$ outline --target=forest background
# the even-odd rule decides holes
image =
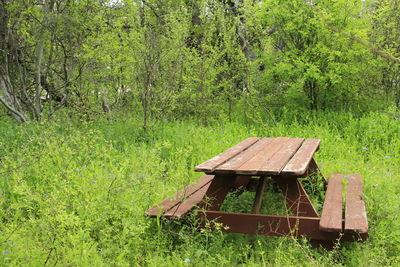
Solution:
[[[51,116],[60,108],[79,115],[92,117],[101,112],[124,110],[142,117],[144,127],[153,119],[178,119],[195,117],[207,122],[225,116],[232,119],[233,109],[244,111],[246,118],[260,120],[278,115],[285,111],[332,110],[349,110],[356,112],[383,109],[400,103],[399,26],[399,5],[397,1],[216,1],[55,1],[4,1],[0,8],[1,61],[0,78],[2,114],[9,113],[18,121],[25,122]]]
[[[113,0],[0,0],[0,149],[1,207],[0,221],[2,258],[5,264],[100,265],[170,265],[194,263],[200,266],[207,264],[285,265],[300,262],[312,264],[355,265],[370,263],[397,266],[400,260],[394,252],[400,250],[400,224],[398,219],[400,184],[399,174],[400,36],[400,3],[396,0],[339,0],[335,1],[273,0]],[[192,171],[195,165],[233,145],[248,136],[283,136],[314,137],[323,139],[319,160],[325,162],[325,173],[354,171],[363,174],[371,232],[369,244],[352,244],[331,252],[313,251],[308,244],[290,239],[279,240],[268,238],[195,231],[196,225],[181,227],[143,217],[144,210],[198,178]]]

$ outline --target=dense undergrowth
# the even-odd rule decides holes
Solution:
[[[274,123],[267,122],[258,124],[234,121],[214,123],[205,126],[193,120],[158,123],[143,136],[140,120],[132,117],[110,120],[101,118],[88,122],[59,117],[51,121],[18,126],[9,120],[0,120],[0,265],[14,265],[37,266],[45,265],[74,266],[186,266],[233,265],[254,266],[326,265],[341,266],[400,266],[400,260],[400,200],[400,119],[381,113],[372,113],[356,118],[349,113],[332,113],[321,115],[286,115]],[[197,229],[193,218],[187,218],[185,222],[167,222],[143,216],[144,211],[186,185],[195,181],[201,174],[193,172],[194,166],[250,136],[283,136],[317,138],[322,139],[321,148],[315,157],[325,176],[335,173],[361,173],[364,184],[364,193],[369,221],[369,240],[364,243],[342,243],[339,249],[328,252],[321,249],[313,250],[306,240],[233,234]],[[252,196],[243,195],[237,204],[246,209],[246,202],[251,200]],[[269,213],[280,208],[268,205]],[[318,208],[323,203],[315,203]]]

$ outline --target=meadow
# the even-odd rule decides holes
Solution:
[[[147,134],[143,133],[140,119],[133,116],[115,116],[112,120],[99,116],[92,121],[73,119],[61,115],[50,121],[34,122],[24,125],[15,124],[11,119],[0,119],[0,266],[7,266],[220,266],[400,266],[400,119],[385,113],[373,112],[358,117],[348,113],[331,113],[285,114],[277,120],[255,123],[239,119],[231,120],[225,119],[205,124],[193,119],[160,122],[149,126]],[[316,160],[326,178],[333,173],[360,173],[363,179],[364,197],[369,223],[369,239],[364,243],[342,243],[337,250],[312,249],[307,240],[223,233],[219,231],[199,230],[191,216],[182,221],[169,221],[146,217],[144,211],[186,185],[195,182],[201,174],[193,172],[194,166],[251,136],[273,137],[278,136],[317,138],[322,140],[320,149],[316,154]],[[253,197],[244,195],[243,200],[234,205],[244,205]],[[318,199],[321,192],[315,190],[313,198]],[[321,207],[321,201],[315,205]]]

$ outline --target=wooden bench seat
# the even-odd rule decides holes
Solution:
[[[348,179],[346,200],[345,217],[345,231],[354,231],[360,233],[367,233],[368,229],[368,225],[366,213],[365,204],[362,198],[362,183],[361,178],[359,174],[351,174]]]
[[[320,230],[330,232],[344,232],[368,233],[368,225],[364,201],[362,199],[362,182],[359,174],[349,174],[346,193],[346,203],[344,220],[343,221],[342,192],[342,182],[344,178],[342,174],[332,174],[328,181],[328,186],[319,226]]]
[[[320,230],[332,232],[342,232],[342,178],[343,178],[341,174],[334,174],[329,177],[328,186],[324,203],[320,223],[320,227],[319,225]]]
[[[149,216],[161,216],[173,218],[180,218],[186,214],[202,201],[207,190],[211,182],[215,175],[206,175],[201,177],[196,184],[187,186],[183,190],[172,196],[168,198],[162,202],[148,209],[145,214]]]

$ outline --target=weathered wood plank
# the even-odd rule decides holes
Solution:
[[[163,216],[167,217],[171,217],[180,218],[190,211],[191,210],[202,201],[211,183],[208,183],[202,187],[198,190],[182,201],[180,202],[176,205],[163,214]]]
[[[260,169],[265,165],[268,160],[281,149],[284,144],[290,140],[290,138],[284,137],[279,137],[277,138],[271,138],[267,144],[260,150],[255,154],[250,156],[248,160],[239,166],[235,166],[236,168],[236,173],[251,174],[257,174]]]
[[[345,222],[345,231],[355,231],[359,233],[368,233],[368,225],[366,212],[364,200],[363,202],[362,197],[362,182],[361,178],[359,174],[351,174],[348,179],[346,199]]]
[[[216,167],[226,162],[259,141],[262,138],[258,138],[254,137],[253,138],[249,138],[232,147],[218,155],[207,161],[203,163],[202,163],[195,167],[195,171],[200,172],[204,172],[209,173],[213,171]]]
[[[340,174],[332,174],[328,181],[328,186],[322,212],[321,219],[319,226],[319,230],[330,232],[342,232],[342,182],[343,176]]]
[[[211,182],[214,177],[214,175],[205,175],[200,178],[196,184],[190,185],[186,187],[185,188],[185,189],[179,192],[175,195],[168,198],[162,202],[148,209],[145,213],[147,215],[152,216],[156,216],[160,214],[160,213],[163,214],[174,207],[187,198]]]
[[[253,145],[246,150],[232,158],[228,161],[221,165],[216,168],[215,167],[215,172],[218,173],[229,173],[236,172],[237,174],[236,170],[245,163],[254,157],[261,151],[265,148],[268,147],[275,138],[263,138]]]
[[[295,175],[302,175],[306,172],[309,165],[315,152],[319,149],[320,139],[306,139],[296,153],[292,158],[286,165],[284,169],[282,170],[282,174]]]
[[[258,172],[261,174],[267,174],[278,175],[296,152],[299,148],[304,140],[303,138],[290,138],[289,140],[284,143],[281,149],[277,152],[266,162],[262,166],[259,170]]]
[[[205,217],[204,221],[209,221],[214,220],[228,227],[223,227],[218,230],[226,232],[275,236],[289,236],[302,237],[319,240],[364,241],[367,239],[367,234],[363,233],[358,234],[353,232],[345,233],[338,233],[322,231],[318,229],[320,218],[316,217],[279,216],[259,214],[236,213],[217,211],[206,211],[203,213],[199,211],[200,215]],[[200,226],[204,228],[204,223]]]

